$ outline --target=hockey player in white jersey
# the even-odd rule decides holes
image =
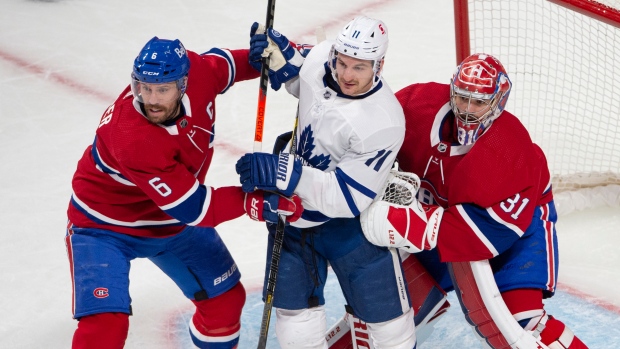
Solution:
[[[398,253],[386,248],[374,246],[364,237],[359,220],[360,212],[366,209],[381,190],[404,139],[405,126],[403,112],[392,91],[381,77],[388,41],[387,27],[382,21],[361,16],[354,19],[345,26],[334,41],[323,41],[309,50],[307,46],[297,46],[272,28],[263,35],[256,22],[252,28],[250,60],[259,65],[262,54],[270,54],[270,80],[272,88],[278,90],[283,82],[288,92],[299,98],[298,117],[292,140],[283,142],[284,147],[277,146],[273,154],[261,153],[245,154],[236,165],[244,190],[250,192],[256,189],[272,190],[287,195],[296,194],[302,199],[305,210],[302,218],[286,227],[274,297],[276,312],[276,334],[282,348],[327,348],[325,337],[326,327],[323,292],[329,263],[335,272],[347,302],[346,310],[367,323],[375,349],[412,349],[416,344],[411,307]],[[268,265],[271,258],[275,224],[270,224],[269,231]]]

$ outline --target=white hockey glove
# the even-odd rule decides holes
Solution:
[[[438,206],[423,206],[415,198],[419,185],[419,179],[415,174],[391,171],[384,193],[362,213],[360,219],[362,229],[366,238],[375,245],[393,248],[401,248],[410,253],[416,253],[436,247],[439,228],[444,209]]]
[[[251,36],[250,44],[249,63],[256,69],[260,71],[262,57],[269,57],[269,79],[272,88],[277,91],[281,86],[281,84],[297,76],[308,52],[312,47],[305,45],[298,46],[294,43],[289,41],[284,35],[273,29],[269,29],[265,35],[265,27],[255,22],[251,28],[250,36]]]

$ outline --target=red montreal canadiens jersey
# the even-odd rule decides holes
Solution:
[[[236,82],[258,77],[259,73],[248,64],[248,50],[213,49],[201,55],[188,51],[190,67],[186,92],[182,99],[183,115],[164,125],[150,123],[143,114],[139,103],[134,100],[131,90],[128,86],[103,114],[93,144],[87,148],[79,162],[72,183],[73,193],[68,210],[69,219],[76,227],[94,227],[136,236],[161,237],[177,233],[187,225],[210,226],[241,216],[244,212],[243,206],[244,194],[239,187],[227,187],[216,189],[202,184],[212,160],[215,129],[215,99],[217,95],[223,93]]]
[[[422,181],[417,197],[421,203],[439,205],[446,208],[439,229],[438,250],[442,261],[472,261],[492,258],[508,248],[524,234],[530,224],[536,207],[549,203],[552,199],[550,177],[544,153],[531,139],[526,129],[515,116],[505,110],[501,115],[472,146],[462,146],[457,142],[454,117],[449,104],[449,85],[433,83],[411,85],[395,93],[405,112],[407,128],[403,145],[397,157],[401,170],[417,174]]]

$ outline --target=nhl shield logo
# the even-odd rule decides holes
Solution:
[[[188,124],[188,121],[186,119],[182,119],[184,120],[181,120],[180,125],[181,128],[185,128]]]

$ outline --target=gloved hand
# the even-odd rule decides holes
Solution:
[[[361,227],[367,240],[375,245],[393,248],[401,248],[407,252],[414,253],[432,249],[436,247],[439,229],[444,209],[439,206],[432,206],[422,205],[415,199],[410,205],[406,206],[391,203],[384,201],[377,201],[371,204],[360,216]]]
[[[262,57],[269,57],[269,78],[272,89],[277,91],[281,86],[281,84],[297,76],[308,52],[310,51],[311,47],[304,45],[298,46],[294,43],[289,41],[286,37],[275,30],[271,28],[267,30],[267,35],[264,27],[255,22],[251,28],[250,37],[251,35],[250,46],[249,63],[260,72]]]
[[[297,195],[293,195],[290,199],[279,194],[265,191],[258,190],[251,193],[247,193],[245,198],[244,207],[246,212],[251,219],[258,221],[265,221],[271,223],[277,223],[279,214],[287,217],[287,222],[294,222],[299,219],[303,211],[301,200]]]
[[[244,192],[252,192],[257,189],[273,191],[277,191],[287,197],[291,196],[299,181],[302,171],[302,166],[301,161],[288,153],[282,153],[278,155],[266,153],[247,153],[238,160],[236,164],[236,171],[240,176],[240,181]]]

